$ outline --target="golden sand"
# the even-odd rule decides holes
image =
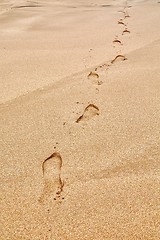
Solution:
[[[0,4],[0,81],[1,91],[0,95],[1,153],[1,233],[0,240],[103,240],[125,240],[158,240],[160,228],[160,90],[160,5],[157,0],[127,0],[87,0],[35,1],[3,0]]]

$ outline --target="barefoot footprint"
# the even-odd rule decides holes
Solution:
[[[117,39],[116,38],[113,42],[114,44],[118,44],[123,45],[121,41]]]
[[[87,121],[94,117],[94,116],[99,115],[99,109],[96,105],[92,104],[89,104],[85,109],[83,115],[80,116],[76,121],[76,123],[79,123],[81,121]]]
[[[130,16],[131,15],[127,14],[123,17],[125,18],[129,18]]]
[[[61,179],[61,174],[62,160],[61,155],[57,152],[55,152],[43,162],[42,166],[44,181],[44,186],[42,194],[39,201],[43,204],[46,200],[53,199],[51,200],[55,199],[57,196],[61,196],[60,195],[63,190],[63,183]]]
[[[118,24],[126,25],[125,24],[124,22],[120,20],[119,22],[118,20]]]
[[[111,62],[111,64],[121,61],[124,61],[128,59],[123,55],[117,55]]]
[[[122,34],[123,35],[127,33],[129,33],[131,32],[127,29],[125,29]]]
[[[99,75],[98,74],[94,72],[90,72],[88,75],[88,79],[92,80],[92,83],[97,85],[101,85],[102,83],[103,82],[99,80]]]

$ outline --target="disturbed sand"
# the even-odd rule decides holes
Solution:
[[[158,0],[126,0],[70,0],[54,1],[1,0],[0,5],[0,76],[1,172],[0,178],[1,186],[1,240],[58,240],[95,239],[158,240],[160,229],[160,90],[160,4]]]

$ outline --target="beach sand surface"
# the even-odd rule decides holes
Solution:
[[[0,95],[1,154],[0,160],[1,170],[0,180],[1,186],[1,240],[69,240],[84,239],[113,240],[117,239],[136,240],[158,240],[160,229],[160,90],[160,34],[158,22],[160,21],[160,3],[156,0],[145,1],[135,0],[130,1],[118,0],[92,0],[33,1],[3,0],[0,4]]]

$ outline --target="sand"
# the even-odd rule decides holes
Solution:
[[[33,1],[3,0],[0,4],[0,94],[1,154],[1,196],[1,240],[59,240],[94,239],[159,240],[160,227],[160,98],[160,33],[159,29],[160,13],[160,4],[158,0],[134,0],[130,1],[118,0],[92,0]]]

